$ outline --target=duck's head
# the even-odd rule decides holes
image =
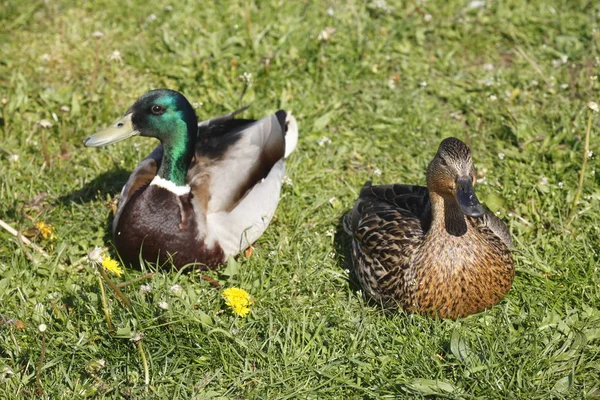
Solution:
[[[434,192],[446,198],[454,198],[463,214],[473,217],[479,217],[483,215],[484,209],[474,193],[474,187],[476,180],[475,172],[472,161],[471,152],[468,146],[458,139],[452,137],[443,140],[440,145],[436,155],[429,165],[427,171],[427,187],[430,192]]]
[[[173,144],[177,142],[185,142],[189,145],[189,140],[195,141],[197,133],[197,119],[193,109],[189,102],[181,93],[166,89],[159,89],[148,92],[139,98],[127,111],[121,118],[114,122],[111,126],[88,137],[84,141],[84,145],[90,147],[98,147],[108,145],[136,135],[158,138],[163,144]]]

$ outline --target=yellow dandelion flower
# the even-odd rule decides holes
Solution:
[[[101,264],[104,269],[118,276],[119,277],[123,274],[123,270],[119,265],[117,261],[113,259],[109,256],[105,256],[107,257],[103,257],[102,264]]]
[[[54,230],[55,229],[51,226],[41,221],[35,224],[36,227],[40,233],[43,239],[55,239]]]
[[[222,296],[225,300],[226,305],[230,307],[233,313],[241,317],[245,317],[250,311],[250,307],[253,303],[253,299],[251,297],[248,292],[243,289],[237,288],[228,288],[223,291]]]

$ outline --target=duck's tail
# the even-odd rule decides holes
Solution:
[[[286,112],[285,124],[286,128],[285,137],[285,153],[284,157],[287,158],[295,149],[297,145],[298,139],[298,126],[297,122],[295,118],[291,112]]]

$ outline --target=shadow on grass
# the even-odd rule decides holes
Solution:
[[[112,171],[108,171],[103,173],[85,185],[80,189],[62,196],[57,199],[58,203],[67,204],[71,202],[80,203],[86,203],[105,196],[98,196],[109,194],[112,196],[119,194],[122,188],[125,184],[131,172],[123,169],[117,169]]]
[[[356,292],[362,289],[361,288],[356,275],[352,260],[352,253],[351,249],[352,243],[351,237],[344,229],[343,220],[346,213],[344,212],[339,219],[336,227],[336,231],[334,239],[334,247],[339,267],[343,270],[350,270],[348,281],[350,289]]]
[[[78,190],[71,192],[60,197],[55,201],[64,205],[72,203],[82,204],[101,199],[106,199],[106,195],[110,195],[113,198],[120,193],[122,188],[125,184],[131,172],[123,169],[118,169],[105,172],[98,176]],[[102,240],[106,243],[110,243],[112,248],[112,225],[114,217],[112,211],[105,220],[105,234]]]

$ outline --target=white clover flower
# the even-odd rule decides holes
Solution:
[[[169,304],[165,301],[162,301],[158,302],[158,307],[164,310],[168,310],[169,308]]]
[[[291,178],[290,178],[286,175],[285,174],[282,181],[284,185],[289,186],[293,186],[293,182],[292,182]]]
[[[65,105],[61,106],[60,109],[61,111],[66,113],[70,112],[70,107],[69,107]]]
[[[118,50],[114,50],[111,54],[109,58],[110,61],[121,62],[123,61],[122,57],[122,53]]]
[[[90,35],[93,37],[97,39],[100,39],[104,37],[104,33],[100,31],[95,31]]]
[[[335,13],[333,8],[331,7],[329,7],[326,12],[327,12],[327,16],[328,15],[331,17],[333,17]]]
[[[373,174],[377,176],[381,176],[382,174],[382,170],[378,169],[380,168],[375,168],[377,169],[373,170]]]
[[[172,12],[173,8],[171,5],[166,5],[164,8],[165,10],[170,12],[171,10]]]
[[[592,101],[591,101],[587,103],[587,107],[593,111],[595,112],[599,112],[600,110],[600,109],[597,103]]]
[[[589,150],[591,151],[588,151],[587,156],[590,160],[593,156],[593,151]]]
[[[140,286],[140,294],[144,295],[148,294],[152,292],[152,288],[151,285],[147,284]]]
[[[538,81],[534,79],[534,80],[531,81],[531,85],[534,86],[538,86]]]
[[[54,125],[49,120],[43,119],[39,121],[38,122],[38,123],[42,128],[47,129],[52,127]]]
[[[396,83],[394,79],[392,78],[388,80],[388,87],[393,90],[396,89]]]
[[[490,63],[487,63],[482,66],[482,68],[486,71],[490,71],[494,70],[494,65]]]
[[[333,238],[335,235],[335,230],[331,229],[330,229],[325,232],[325,236]]]
[[[490,95],[488,99],[493,102],[497,101],[497,96],[492,94],[493,95]]]
[[[323,146],[328,145],[332,143],[331,139],[325,136],[324,136],[318,141],[318,145],[322,147]]]
[[[196,101],[192,102],[192,107],[195,109],[201,108],[203,106],[203,102],[199,101]]]
[[[498,152],[498,157],[500,160],[504,160],[505,158],[505,154],[501,152],[499,154]]]
[[[157,18],[157,16],[153,13],[151,14],[147,17],[147,21],[150,22],[152,22],[156,20]]]
[[[10,162],[18,162],[19,158],[19,155],[17,154],[10,154],[8,158]]]
[[[489,87],[494,85],[494,78],[492,77],[488,78],[484,81],[485,86]]]
[[[480,8],[485,6],[486,2],[482,0],[474,0],[468,3],[467,8],[471,9],[475,9]]]
[[[558,182],[558,186],[561,190],[564,186],[564,183],[561,181]]]
[[[170,291],[173,295],[180,297],[184,294],[184,289],[178,284],[173,284],[175,285],[171,286]]]
[[[562,84],[561,83],[560,88],[564,90],[569,88],[569,85],[567,84]]]
[[[426,87],[428,85],[426,81],[421,81],[419,85],[422,87]]]
[[[130,339],[132,342],[136,343],[142,340],[145,335],[142,333],[141,333],[137,332],[139,333],[134,333],[132,337]]]
[[[52,59],[51,58],[50,54],[44,53],[46,54],[44,54],[40,57],[42,61],[47,62],[48,62]]]
[[[317,39],[322,42],[327,42],[331,40],[336,31],[336,29],[332,27],[327,27],[321,31],[318,36]]]
[[[38,328],[39,332],[44,333],[47,329],[47,325],[43,323],[41,324],[39,324]]]
[[[433,18],[431,14],[427,13],[425,13],[423,18],[425,22],[430,22],[432,19]]]

